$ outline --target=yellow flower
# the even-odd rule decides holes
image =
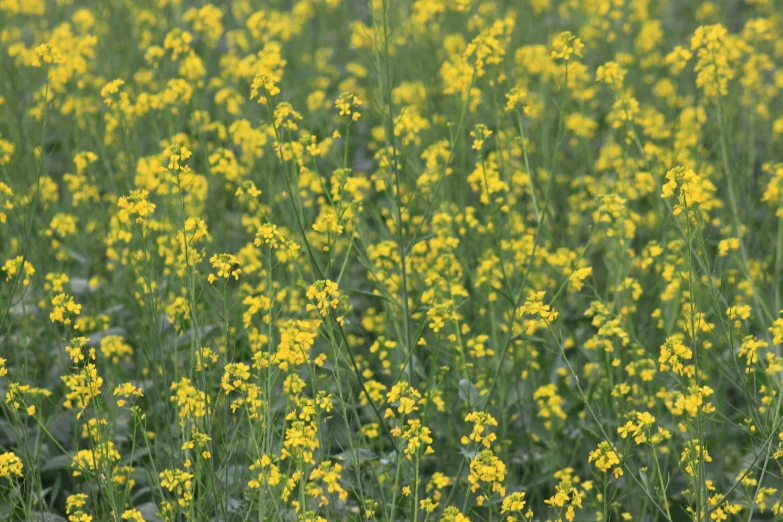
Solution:
[[[569,31],[566,31],[559,34],[555,39],[552,45],[551,58],[557,60],[569,61],[573,55],[574,56],[581,58],[584,45],[580,39],[575,36]]]
[[[77,418],[80,418],[85,409],[92,399],[100,395],[100,389],[103,383],[103,379],[99,376],[95,365],[91,363],[85,366],[73,374],[60,377],[68,389],[68,391],[65,395],[64,407],[70,409],[74,407],[78,409]]]
[[[505,111],[510,112],[514,110],[518,105],[523,105],[527,97],[527,90],[517,87],[510,90],[505,96],[507,100],[505,107]],[[523,111],[527,114],[529,112],[526,106]]]
[[[506,470],[505,464],[489,449],[484,449],[478,453],[471,459],[469,467],[470,472],[468,479],[471,486],[471,491],[475,492],[484,482],[487,486],[491,486],[491,492],[505,496],[505,489],[501,484],[505,480]]]
[[[250,99],[257,99],[259,104],[268,104],[268,96],[275,96],[279,94],[280,90],[277,84],[281,80],[275,74],[263,74],[255,77],[252,82]]]
[[[507,496],[503,501],[501,511],[503,513],[507,513],[522,512],[526,504],[525,497],[525,492],[514,492]]]
[[[9,452],[0,454],[0,478],[21,478],[23,475],[22,471],[23,469],[23,465],[20,459],[13,453]]]
[[[401,381],[393,385],[386,398],[389,404],[398,404],[397,411],[403,415],[408,415],[415,411],[419,411],[416,405],[417,401],[421,399],[421,394],[415,388],[411,387],[407,381]]]
[[[101,95],[104,99],[104,103],[110,108],[114,103],[112,95],[118,93],[121,87],[125,82],[121,79],[116,79],[112,81],[107,83],[101,90]]]
[[[144,522],[143,516],[142,516],[141,512],[135,509],[130,509],[124,511],[122,515],[122,520],[127,520],[131,522]]]
[[[669,337],[661,347],[659,360],[660,366],[660,371],[672,370],[675,374],[691,377],[694,373],[694,367],[691,365],[686,366],[684,362],[692,359],[692,353],[691,349],[686,347],[678,337]]]
[[[461,440],[462,444],[466,445],[473,441],[486,448],[490,448],[492,442],[496,441],[496,435],[493,433],[485,433],[488,426],[498,426],[496,419],[489,414],[484,412],[472,412],[466,416],[465,421],[470,422],[474,424],[472,433],[468,436],[463,436]]]
[[[120,197],[118,203],[120,210],[119,216],[121,221],[127,222],[131,216],[136,215],[135,223],[143,223],[147,217],[154,212],[156,205],[148,201],[149,192],[143,189],[141,190],[132,190],[129,195]]]
[[[488,129],[486,125],[482,124],[477,124],[473,131],[470,132],[470,134],[474,139],[472,146],[473,150],[480,150],[483,146],[484,142],[488,137],[492,135],[492,131]]]
[[[518,315],[528,315],[537,316],[547,322],[552,322],[557,318],[558,313],[548,305],[543,305],[543,299],[546,293],[544,290],[539,292],[533,292],[529,294],[524,305],[521,306],[517,311]]]
[[[599,443],[598,448],[590,453],[588,460],[588,462],[594,463],[598,469],[605,473],[609,471],[613,467],[615,467],[613,474],[615,478],[619,478],[623,473],[620,463],[621,454],[619,454],[613,444],[605,441]]]
[[[72,316],[77,316],[81,313],[82,305],[75,303],[72,296],[62,293],[55,296],[52,300],[53,309],[50,315],[50,320],[54,323],[59,322],[70,326]]]
[[[687,208],[693,209],[706,200],[706,195],[702,179],[691,169],[682,166],[678,166],[668,171],[666,175],[666,182],[662,188],[661,198],[670,198],[675,194],[675,190],[678,190],[678,203],[673,206],[673,215],[678,215]]]
[[[335,102],[335,106],[339,111],[339,116],[349,116],[351,121],[357,121],[362,115],[354,109],[362,105],[362,101],[355,95],[349,92],[342,92]]]
[[[309,311],[318,311],[319,315],[326,318],[330,310],[336,310],[340,302],[340,295],[337,283],[330,280],[321,280],[316,282],[307,289],[306,297],[316,304],[307,304],[306,309]]]
[[[208,280],[210,284],[217,280],[219,278],[227,279],[232,277],[237,281],[242,271],[239,267],[239,261],[235,255],[225,253],[223,254],[214,254],[210,259],[211,266],[217,270],[217,276],[210,274]]]
[[[116,404],[120,407],[124,407],[127,402],[125,399],[129,399],[134,400],[134,398],[143,396],[142,390],[138,387],[129,382],[126,382],[116,387],[113,392],[113,396],[120,396],[126,398],[124,399],[119,399]]]
[[[598,67],[596,74],[596,81],[603,83],[611,87],[618,89],[622,88],[625,75],[627,74],[627,71],[616,62],[610,61]]]
[[[36,272],[32,264],[26,260],[23,263],[23,256],[20,255],[6,261],[1,270],[6,273],[6,281],[10,281],[12,278],[19,277],[22,285],[26,287],[30,284],[30,279]],[[23,264],[23,268],[20,273],[20,268]]]
[[[33,66],[37,67],[41,67],[42,63],[49,64],[58,64],[63,62],[64,58],[58,48],[49,43],[45,43],[36,47],[35,50],[36,57],[33,61]]]

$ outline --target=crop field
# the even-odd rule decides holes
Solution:
[[[0,0],[0,520],[16,522],[405,522],[783,522],[783,0],[210,0]]]

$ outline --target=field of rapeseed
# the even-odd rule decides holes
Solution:
[[[0,520],[49,522],[256,521],[503,522],[783,520],[783,1],[773,0],[0,0]]]

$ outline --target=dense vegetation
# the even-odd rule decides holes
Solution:
[[[711,521],[783,519],[783,302],[783,3],[779,0],[212,0],[0,0],[0,447],[0,519],[18,521],[326,521]]]

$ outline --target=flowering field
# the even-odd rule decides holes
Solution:
[[[49,522],[170,521],[664,521],[783,520],[783,4],[778,0],[202,0],[0,0],[0,520]]]

